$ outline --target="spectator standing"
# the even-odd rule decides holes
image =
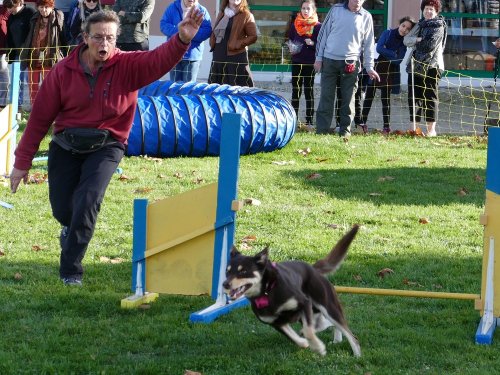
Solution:
[[[125,53],[114,47],[119,27],[119,18],[113,11],[94,12],[87,20],[84,31],[84,41],[73,52],[50,71],[40,90],[40,96],[36,99],[25,130],[16,150],[14,167],[10,176],[11,191],[15,193],[21,181],[26,182],[33,158],[42,140],[52,126],[53,136],[48,155],[49,197],[53,215],[63,227],[60,236],[61,254],[59,275],[65,285],[81,286],[83,274],[82,260],[92,237],[100,208],[107,186],[123,155],[132,124],[137,102],[138,89],[160,78],[176,65],[187,50],[202,21],[202,14],[193,8],[179,24],[179,34],[152,51]]]
[[[77,7],[74,8],[69,20],[66,24],[69,25],[69,34],[70,36],[69,45],[76,45],[80,44],[83,40],[82,31],[82,26],[87,18],[93,13],[102,10],[102,6],[100,0],[79,0]]]
[[[70,17],[74,9],[77,5],[78,0],[55,0],[55,8],[63,12],[65,23],[65,40],[69,42],[70,38],[69,31],[69,23]]]
[[[412,30],[404,38],[405,45],[414,49],[407,68],[408,76],[408,103],[410,110],[410,129],[416,131],[416,124],[420,122],[423,110],[427,129],[426,136],[431,137],[437,136],[436,127],[439,100],[438,93],[438,83],[441,77],[441,73],[444,69],[443,53],[447,35],[447,27],[446,22],[442,16],[438,15],[441,9],[441,0],[422,0],[421,5],[423,16]]]
[[[30,20],[35,13],[34,9],[25,5],[23,0],[3,0],[3,6],[9,11],[10,15],[7,21],[7,41],[6,46],[8,50],[7,57],[7,61],[10,63],[20,60],[20,53],[29,32],[30,24]],[[19,103],[22,108],[26,110],[30,108],[29,91],[27,87],[27,72],[22,69],[20,76],[21,86],[19,96]]]
[[[8,65],[6,57],[7,50],[5,48],[7,44],[7,21],[10,14],[6,7],[2,4],[0,7],[0,109],[6,106],[8,102],[9,75]]]
[[[120,18],[120,28],[121,30],[116,44],[118,48],[124,51],[133,51],[140,50],[145,51],[149,50],[149,27],[150,19],[154,9],[155,4],[155,0],[117,0],[113,6],[113,10],[117,13]]]
[[[25,41],[20,55],[22,68],[28,68],[28,81],[31,103],[33,103],[38,92],[39,87],[48,71],[51,69],[54,64],[63,58],[63,53],[61,47],[67,45],[65,38],[64,25],[64,16],[62,12],[54,8],[54,0],[37,0],[37,10],[31,18],[29,31]]]
[[[170,80],[187,82],[190,81],[196,81],[201,61],[203,56],[204,46],[204,41],[210,37],[212,31],[210,15],[206,8],[199,4],[197,0],[176,0],[166,8],[160,23],[160,28],[163,34],[167,36],[167,40],[175,35],[178,31],[178,24],[192,7],[196,7],[203,13],[203,21],[198,32],[191,42],[191,45],[181,61],[170,72]]]
[[[390,97],[391,93],[400,94],[400,65],[406,53],[407,49],[403,42],[403,38],[407,35],[414,26],[416,22],[410,17],[406,16],[401,19],[397,28],[386,30],[382,33],[377,43],[376,51],[380,54],[375,63],[375,69],[380,77],[380,82],[371,81],[367,86],[363,106],[361,124],[365,128],[377,87],[381,90],[381,95],[383,119],[383,133],[388,134],[391,132],[390,125],[390,113],[391,109],[390,102]]]
[[[250,11],[248,5],[247,0],[222,0],[221,5],[221,10],[216,20],[210,39],[210,46],[213,53],[213,59],[208,80],[209,83],[214,83],[254,87],[254,85],[250,70],[248,58],[248,46],[257,41],[257,29],[254,17]]]
[[[500,38],[498,38],[494,43],[496,48],[499,49],[500,49]]]
[[[296,113],[298,119],[300,97],[303,87],[306,105],[306,125],[312,126],[314,113],[314,86],[315,74],[314,67],[317,38],[321,27],[318,17],[314,0],[303,0],[301,4],[301,9],[291,24],[288,34],[288,45],[290,50],[292,63],[292,98],[291,103]]]
[[[374,69],[374,36],[372,15],[362,7],[364,0],[346,0],[342,3],[333,5],[323,23],[318,38],[316,53],[315,70],[321,73],[321,93],[316,118],[316,134],[327,134],[331,125],[336,94],[337,79],[340,79],[340,86],[342,99],[340,110],[340,122],[339,135],[347,139],[351,134],[351,124],[355,115],[354,97],[358,84],[358,74],[361,70],[360,56],[363,55],[363,65],[371,79],[379,80],[379,76]]]

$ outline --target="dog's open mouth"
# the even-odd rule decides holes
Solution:
[[[243,296],[246,291],[253,285],[251,284],[246,284],[244,285],[234,289],[231,289],[228,294],[230,298],[234,300]]]

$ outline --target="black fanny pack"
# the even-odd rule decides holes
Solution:
[[[115,139],[111,137],[108,130],[92,128],[69,128],[52,136],[52,140],[61,147],[66,150],[74,153],[81,154],[90,153],[98,150],[110,144],[117,143]]]

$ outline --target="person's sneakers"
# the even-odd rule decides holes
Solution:
[[[435,131],[431,131],[427,132],[426,136],[429,137],[436,137],[437,135],[436,131],[434,130]]]
[[[83,285],[82,280],[81,278],[73,277],[64,277],[60,279],[63,281],[64,285],[73,286],[81,286]]]
[[[391,132],[391,131],[390,127],[384,127],[382,131],[383,134],[386,135],[390,134]]]

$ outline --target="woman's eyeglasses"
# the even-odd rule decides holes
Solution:
[[[85,0],[85,1],[90,3],[91,2],[92,3],[96,3],[100,0]]]
[[[101,44],[105,41],[109,43],[110,44],[115,44],[116,42],[116,38],[115,36],[111,36],[91,35],[89,33],[89,37],[96,42],[96,43]]]

